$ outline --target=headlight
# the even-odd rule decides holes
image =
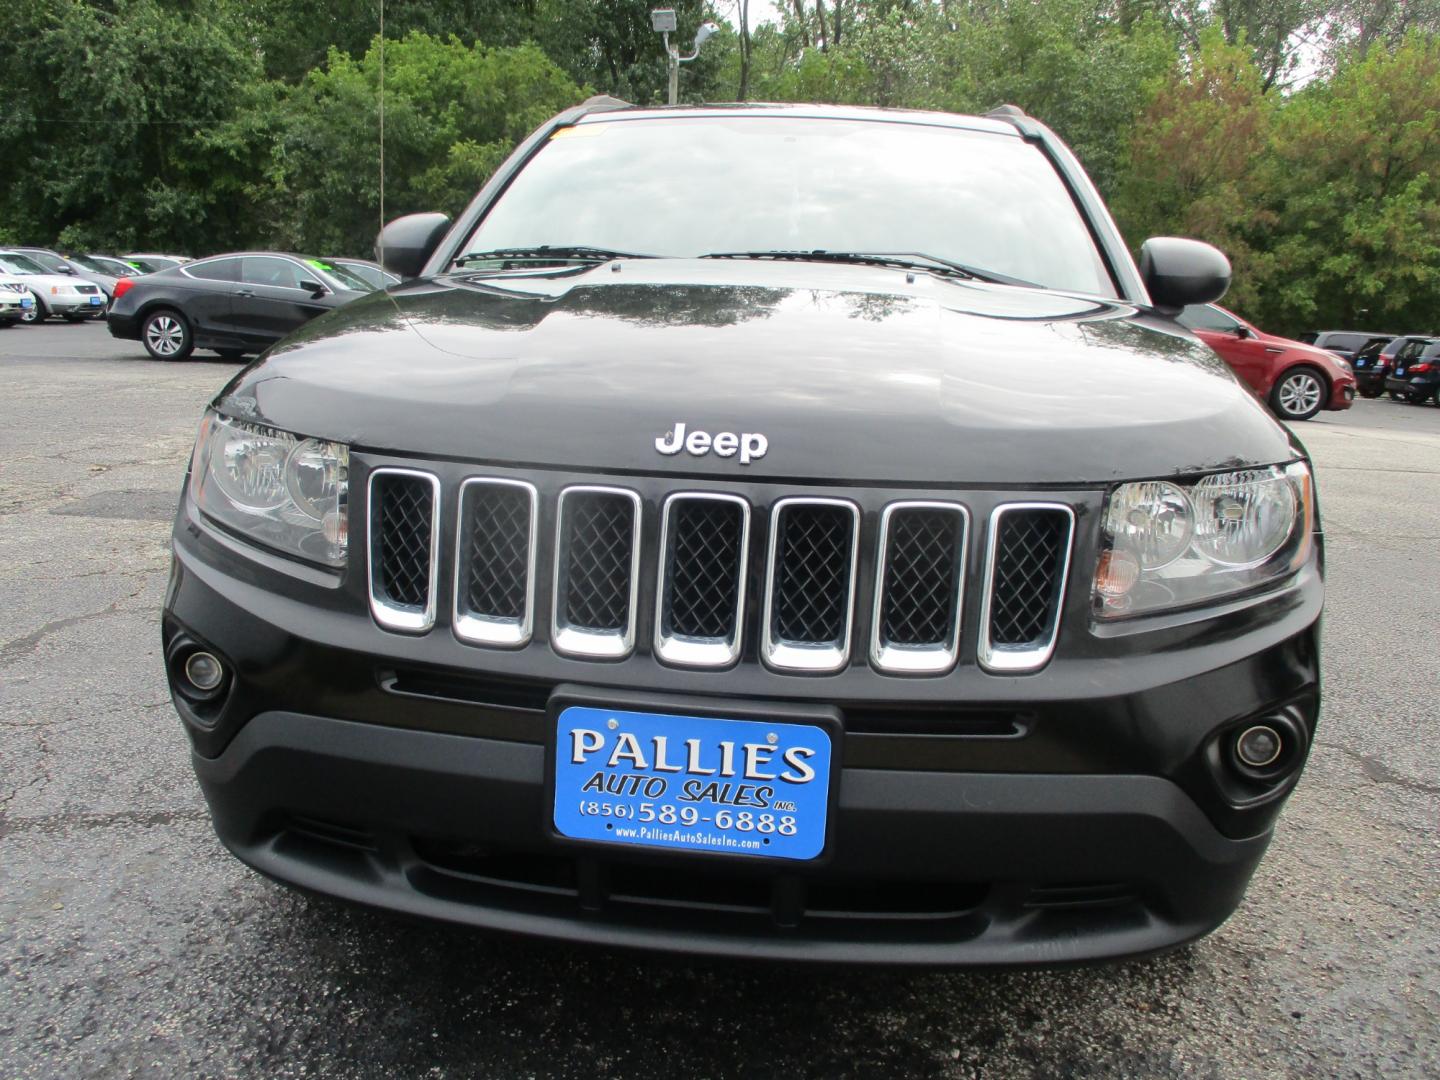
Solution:
[[[190,492],[197,505],[210,519],[250,540],[302,558],[335,567],[345,565],[347,542],[348,449],[343,444],[312,439],[207,412],[201,428],[191,465]]]
[[[1306,464],[1295,464],[1211,474],[1190,485],[1155,480],[1122,484],[1109,497],[1103,517],[1101,550],[1092,591],[1092,609],[1098,618],[1110,619],[1203,603],[1265,585],[1298,569],[1309,555],[1313,521],[1313,482]]]

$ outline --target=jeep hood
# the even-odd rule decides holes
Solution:
[[[670,473],[741,481],[772,478],[956,485],[1086,484],[1288,460],[1300,451],[1211,350],[1183,331],[1116,302],[869,267],[822,264],[640,259],[561,271],[447,276],[375,294],[315,320],[241,373],[216,400],[221,411],[303,434],[335,439],[365,450],[604,472]],[[769,450],[744,466],[737,455],[660,454],[655,445],[679,424],[708,433],[764,434]]]

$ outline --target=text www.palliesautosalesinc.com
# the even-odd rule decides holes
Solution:
[[[616,828],[615,833],[616,837],[622,839],[635,839],[651,841],[678,842],[696,846],[715,847],[744,850],[760,849],[762,842],[757,839],[743,839],[705,832],[689,832],[640,826],[629,828]]]

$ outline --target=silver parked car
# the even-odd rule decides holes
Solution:
[[[11,249],[30,258],[52,273],[72,276],[99,286],[108,300],[113,295],[117,276],[89,268],[77,261],[66,257],[51,249],[36,247],[21,246]]]
[[[52,273],[34,259],[13,249],[0,249],[0,272],[20,278],[37,302],[21,319],[26,322],[39,322],[52,315],[59,316],[71,322],[79,322],[87,318],[104,318],[107,299],[99,286],[72,275]]]

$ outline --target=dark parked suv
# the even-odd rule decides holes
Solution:
[[[1403,352],[1409,358],[1417,357],[1433,339],[1429,337],[1416,335],[1402,335],[1381,346],[1373,343],[1358,354],[1352,364],[1359,394],[1369,399],[1379,397],[1385,390],[1385,385],[1396,357]]]
[[[205,413],[177,516],[162,635],[170,684],[218,835],[236,856],[277,881],[385,908],[480,927],[613,945],[794,960],[976,965],[1061,963],[1161,951],[1210,932],[1238,905],[1307,756],[1319,711],[1320,524],[1306,452],[1174,314],[1225,292],[1230,266],[1214,248],[1177,238],[1147,241],[1138,268],[1078,162],[1047,128],[1011,108],[981,117],[807,105],[634,109],[604,98],[557,116],[523,142],[457,221],[420,214],[387,225],[377,247],[404,282],[312,320],[236,376]]]
[[[1414,345],[1400,352],[1396,357],[1392,370],[1386,378],[1385,386],[1392,396],[1399,397],[1413,404],[1422,404],[1433,399],[1440,405],[1440,341],[1431,340],[1422,347]]]
[[[1367,348],[1374,346],[1383,347],[1397,336],[1393,334],[1356,331],[1327,331],[1303,333],[1297,336],[1296,340],[1331,352],[1352,363],[1357,355]]]

